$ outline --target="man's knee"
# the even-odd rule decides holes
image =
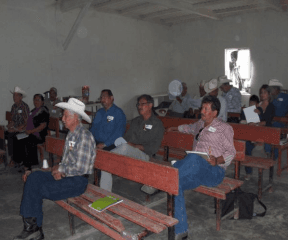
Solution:
[[[121,144],[121,145],[112,150],[111,151],[111,152],[116,153],[123,155],[126,155],[124,154],[128,151],[129,145],[127,144]]]

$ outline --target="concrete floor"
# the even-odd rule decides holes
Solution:
[[[185,195],[189,226],[189,239],[210,240],[243,240],[247,239],[268,240],[272,239],[279,240],[288,238],[288,208],[287,204],[288,200],[288,173],[286,170],[279,179],[274,173],[274,193],[264,193],[262,200],[268,209],[265,217],[261,218],[255,218],[251,220],[228,220],[222,221],[221,230],[217,233],[214,209],[214,202],[213,198],[191,191],[186,191]],[[0,240],[13,239],[13,237],[22,231],[23,226],[21,217],[19,213],[21,199],[24,184],[21,180],[21,174],[17,172],[14,168],[4,168],[3,163],[0,167],[0,188],[1,192],[0,197]],[[96,230],[92,227],[79,219],[75,218],[76,230],[74,237],[70,235],[67,212],[53,202],[48,200],[43,200],[43,207],[44,216],[43,227],[45,239],[62,240],[90,240],[94,239],[101,240],[107,240],[111,238]],[[113,193],[114,192],[132,200],[166,214],[166,195],[162,192],[152,197],[150,203],[145,203],[145,195],[140,190],[141,185],[126,180],[118,177],[114,177]],[[246,181],[241,190],[257,193],[257,171],[254,170],[254,174],[250,181]],[[166,240],[168,235],[167,230],[157,235],[150,235],[145,239]],[[123,219],[123,223],[130,232],[135,233],[140,228]],[[232,178],[234,166],[230,166],[227,170],[226,175]],[[267,170],[264,174],[265,185],[267,183],[268,173]],[[255,203],[255,209],[263,210]],[[242,169],[241,179],[244,175],[244,169]],[[92,183],[92,176],[89,181]],[[282,157],[286,160],[285,156]]]

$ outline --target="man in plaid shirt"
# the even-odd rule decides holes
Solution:
[[[96,146],[94,138],[91,133],[81,125],[82,118],[91,124],[91,120],[85,112],[85,105],[77,99],[70,98],[68,103],[59,103],[55,106],[65,109],[63,117],[63,121],[69,132],[66,138],[63,156],[62,160],[60,164],[52,168],[52,172],[47,172],[37,171],[32,173],[28,171],[23,175],[23,179],[26,183],[24,189],[23,196],[20,209],[20,213],[23,217],[24,227],[23,231],[16,237],[13,239],[34,239],[32,240],[44,239],[44,235],[42,229],[42,222],[43,218],[42,207],[42,199],[49,199],[55,201],[78,196],[85,192],[88,182],[89,174],[92,174],[96,153]]]

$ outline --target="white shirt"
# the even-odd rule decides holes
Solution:
[[[227,103],[225,98],[221,96],[216,97],[219,99],[221,106],[220,111],[218,117],[219,118],[223,120],[225,122],[227,122]]]
[[[169,109],[173,111],[174,112],[180,113],[184,113],[184,112],[189,110],[189,108],[193,108],[192,107],[190,103],[190,99],[191,101],[192,99],[188,93],[184,96],[184,97],[180,95],[181,96],[179,96],[182,101],[181,104],[176,98],[169,107]]]

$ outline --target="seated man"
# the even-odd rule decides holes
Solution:
[[[217,97],[219,99],[221,106],[219,114],[218,113],[218,118],[222,119],[225,123],[227,120],[227,104],[226,99],[221,96],[218,96],[218,87],[219,87],[217,79],[212,79],[204,85],[204,89],[207,94],[211,96]]]
[[[20,210],[20,214],[23,216],[24,228],[20,235],[14,238],[14,240],[27,239],[32,239],[37,240],[44,239],[44,235],[42,229],[43,214],[42,211],[42,199],[48,199],[55,201],[65,199],[81,195],[85,192],[88,181],[89,174],[92,174],[96,153],[95,149],[96,145],[92,134],[82,126],[81,121],[82,116],[87,122],[91,122],[89,116],[84,111],[86,106],[81,102],[74,98],[70,98],[68,103],[59,103],[55,106],[65,109],[63,117],[63,121],[69,132],[66,138],[62,160],[60,164],[52,168],[52,172],[47,172],[37,171],[32,173],[27,170],[23,176],[25,184]]]
[[[153,98],[149,95],[144,94],[138,97],[136,106],[137,106],[140,116],[132,119],[130,127],[123,137],[127,143],[123,143],[111,151],[112,152],[131,157],[140,159],[145,161],[149,161],[150,157],[156,154],[161,144],[162,139],[165,131],[162,122],[154,114],[152,110],[154,103]],[[100,187],[110,191],[112,190],[112,175],[103,171],[102,170],[102,174],[100,183]],[[154,193],[155,189],[147,186],[143,186],[142,190],[150,194]]]
[[[220,101],[215,97],[211,96],[207,96],[203,98],[201,110],[201,119],[194,124],[186,125],[181,125],[177,127],[172,127],[166,130],[169,131],[179,131],[185,133],[194,135],[193,151],[196,151],[208,153],[210,157],[207,160],[195,154],[188,154],[185,158],[177,162],[172,165],[179,170],[179,195],[175,197],[175,217],[180,221],[175,227],[176,239],[181,239],[188,236],[188,226],[185,206],[184,191],[190,189],[194,189],[201,185],[212,187],[216,186],[221,183],[225,175],[225,170],[231,162],[236,154],[233,141],[233,128],[228,124],[217,118],[220,111]]]
[[[123,111],[119,107],[114,104],[114,98],[111,90],[105,89],[101,91],[100,101],[103,107],[99,110],[97,112],[92,124],[90,130],[96,142],[97,149],[101,149],[109,151],[115,148],[114,142],[117,138],[122,137],[126,129],[126,117]]]
[[[11,111],[11,115],[12,121],[7,125],[8,131],[5,132],[5,137],[7,138],[8,142],[8,154],[12,159],[13,151],[13,141],[15,140],[16,134],[17,134],[21,131],[23,131],[26,127],[27,121],[29,114],[30,110],[28,105],[23,101],[22,100],[26,95],[26,93],[21,89],[17,86],[16,86],[14,90],[14,92],[10,92],[13,94],[13,99],[14,103],[12,106]],[[16,162],[16,166],[20,165]],[[10,163],[12,164],[11,160]]]
[[[54,87],[52,87],[49,92],[50,96],[47,100],[47,97],[44,101],[44,106],[46,106],[49,110],[50,117],[59,118],[62,116],[62,110],[55,105],[61,101],[57,98],[57,89]]]
[[[167,115],[181,118],[184,116],[184,112],[187,111],[189,111],[190,115],[193,115],[193,110],[191,105],[190,102],[192,99],[188,93],[187,92],[187,87],[186,83],[182,83],[183,91],[182,89],[181,95],[176,97],[176,98],[169,107],[169,111],[168,111]]]
[[[223,97],[226,99],[227,105],[227,112],[233,112],[240,113],[241,111],[241,94],[239,90],[228,83],[233,81],[229,79],[227,79],[227,76],[222,76],[220,77],[219,78],[219,86],[223,93],[222,96]],[[229,119],[226,121],[230,122],[233,122],[233,119]]]

